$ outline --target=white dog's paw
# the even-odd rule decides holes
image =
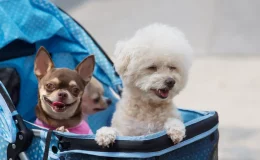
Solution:
[[[184,122],[182,122],[178,119],[171,119],[169,120],[165,123],[165,127],[167,135],[170,137],[174,144],[176,144],[183,140],[183,139],[185,136],[185,127],[183,123]]]
[[[56,127],[56,131],[65,132],[69,132],[69,130],[67,128],[66,130],[64,126],[62,126],[57,128]]]
[[[115,129],[111,127],[102,127],[101,129],[97,130],[95,140],[97,143],[99,145],[103,147],[109,147],[109,145],[114,143],[117,135],[117,133]]]
[[[183,131],[172,128],[171,128],[167,130],[167,133],[172,140],[174,144],[176,144],[182,141],[185,136],[185,132]]]

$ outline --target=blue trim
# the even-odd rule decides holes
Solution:
[[[59,155],[59,156],[68,154],[69,153],[80,153],[92,155],[97,156],[111,157],[130,158],[148,158],[156,156],[160,156],[182,147],[199,140],[208,136],[218,129],[218,124],[211,129],[197,136],[182,142],[169,148],[156,152],[141,153],[139,152],[130,153],[120,152],[98,152],[92,151],[74,150],[62,152]]]
[[[198,111],[189,109],[185,109],[177,107],[179,109],[177,110],[183,111],[190,112],[202,115],[208,114],[208,111]]]
[[[166,135],[166,131],[164,130],[162,131],[148,135],[142,136],[133,136],[135,137],[129,136],[119,136],[115,139],[118,140],[149,140],[161,137],[162,136]],[[189,110],[181,109],[179,110],[191,112],[198,114],[198,113],[202,115],[202,117],[199,117],[190,121],[186,122],[185,125],[186,127],[204,120],[210,117],[215,115],[217,113],[213,111],[211,112],[206,112],[203,114],[195,111]],[[95,139],[95,135],[82,135],[66,132],[63,133],[54,131],[57,135],[61,135],[70,138],[87,139]],[[43,128],[32,123],[27,121],[24,121],[27,123],[31,125],[40,129],[45,129]],[[48,131],[47,130],[47,129],[44,130]]]
[[[14,116],[18,115],[18,112],[16,110],[12,112],[12,116]]]
[[[148,135],[142,136],[133,136],[135,137],[129,136],[119,136],[115,139],[118,140],[149,140],[161,137],[162,136],[166,135],[166,131],[164,130],[162,131]],[[81,135],[70,133],[66,133],[57,132],[58,135],[62,135],[68,137],[68,138],[72,138],[89,139],[94,139],[95,137],[95,135]],[[212,116],[214,116],[215,112],[208,112],[208,114],[198,118],[192,120],[186,123],[185,124],[186,127],[199,122],[200,121],[204,120]],[[198,112],[194,111],[192,112],[196,113]],[[188,109],[187,111],[189,111]]]
[[[186,122],[185,125],[186,127],[196,123],[200,121],[204,120],[214,115],[216,112],[212,111],[213,112],[209,112],[208,114],[201,117],[199,117],[190,121]]]

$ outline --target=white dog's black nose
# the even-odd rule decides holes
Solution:
[[[172,78],[167,78],[165,81],[165,85],[169,88],[171,89],[171,87],[172,89],[175,83],[175,80]]]

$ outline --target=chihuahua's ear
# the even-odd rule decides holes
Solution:
[[[49,71],[53,68],[54,68],[54,64],[48,52],[44,47],[40,47],[37,53],[34,64],[34,72],[38,79],[40,79]]]
[[[91,55],[89,56],[82,61],[75,69],[80,76],[82,77],[85,82],[89,82],[90,81],[94,70],[95,64],[95,59],[94,55]]]

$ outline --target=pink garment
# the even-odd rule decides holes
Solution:
[[[68,132],[79,134],[93,134],[92,130],[91,129],[87,123],[85,122],[87,121],[82,120],[77,126],[69,128],[66,128],[70,131]],[[45,128],[54,130],[57,128],[54,128],[44,123],[37,118],[35,122],[35,124]]]

